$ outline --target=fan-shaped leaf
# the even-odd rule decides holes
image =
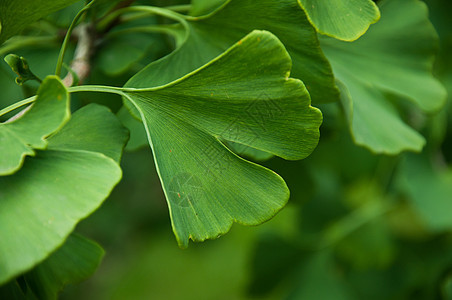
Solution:
[[[38,91],[36,100],[30,110],[21,117],[9,123],[0,123],[0,161],[0,175],[4,175],[11,174],[19,170],[24,160],[26,155],[35,155],[34,149],[45,149],[47,145],[45,138],[60,128],[69,117],[69,95],[66,89],[60,80],[54,76],[49,76],[43,82]]]
[[[309,155],[317,145],[322,117],[320,111],[310,106],[309,95],[301,81],[288,78],[291,65],[290,57],[279,40],[268,32],[254,31],[236,44],[223,54],[198,70],[166,86],[146,89],[124,89],[125,95],[138,109],[143,119],[154,154],[155,160],[170,209],[173,227],[180,246],[187,247],[189,238],[198,241],[215,237],[226,232],[234,221],[249,225],[262,223],[272,217],[286,203],[289,192],[283,180],[274,172],[244,160],[230,152],[218,139],[232,141],[271,153],[287,159],[301,159]],[[177,67],[169,63],[168,69]]]
[[[226,2],[228,0],[192,0],[191,2],[190,15],[194,16],[198,16],[205,15],[213,11]]]
[[[338,100],[338,93],[330,67],[319,46],[315,31],[309,22],[304,12],[295,0],[262,0],[258,2],[251,0],[229,0],[217,10],[208,15],[200,17],[192,17],[188,16],[181,20],[182,16],[172,16],[181,21],[186,33],[186,38],[182,45],[172,53],[164,58],[149,65],[130,80],[125,86],[130,87],[147,87],[163,85],[178,79],[207,63],[227,49],[244,36],[256,29],[270,31],[280,39],[286,47],[293,61],[292,77],[303,79],[314,103],[331,102]],[[167,68],[168,65],[177,66],[171,69]]]
[[[10,37],[19,33],[28,25],[51,13],[61,9],[69,5],[78,1],[79,0],[55,0],[51,1],[41,0],[0,0],[0,45]]]
[[[104,250],[96,243],[81,236],[76,234],[71,234],[62,247],[50,255],[46,260],[24,276],[27,283],[33,293],[39,299],[57,299],[58,292],[66,285],[72,283],[77,283],[91,275],[97,268],[104,254]]]
[[[321,38],[322,47],[330,60],[336,77],[343,83],[341,99],[350,124],[351,131],[357,144],[365,146],[375,152],[395,154],[405,150],[419,151],[423,146],[425,142],[423,137],[404,123],[399,116],[394,104],[386,98],[385,94],[390,93],[410,100],[426,112],[434,112],[443,106],[446,96],[445,88],[431,75],[433,56],[436,50],[437,37],[433,27],[428,19],[426,5],[416,0],[393,0],[391,1],[381,1],[381,20],[369,29],[367,33],[357,41],[350,43],[343,42],[330,38]]]
[[[3,283],[28,270],[44,260],[52,252],[62,244],[77,223],[98,208],[121,177],[121,170],[116,162],[102,153],[112,153],[113,158],[118,158],[127,137],[122,126],[106,108],[90,105],[76,112],[53,144],[52,138],[49,139],[49,150],[37,152],[36,156],[27,159],[23,167],[13,175],[0,176],[0,235],[6,243],[0,243],[0,283]],[[88,139],[80,139],[79,145],[69,141],[82,132]],[[112,135],[123,143],[100,143]],[[111,121],[105,124],[106,119]],[[99,143],[93,143],[97,139]]]
[[[345,41],[352,41],[357,39],[366,32],[370,25],[378,21],[380,17],[379,9],[375,3],[371,0],[334,0],[326,1],[304,0],[297,0],[305,10],[309,20],[319,33],[327,35]]]

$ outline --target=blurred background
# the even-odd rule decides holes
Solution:
[[[219,239],[190,245],[187,250],[179,250],[172,231],[167,207],[149,148],[136,149],[130,144],[122,159],[124,178],[99,210],[78,225],[77,231],[98,242],[107,252],[95,276],[80,284],[67,287],[61,295],[62,299],[376,299],[452,299],[452,105],[449,97],[448,104],[439,114],[423,116],[414,124],[429,142],[421,154],[406,153],[396,156],[375,155],[353,143],[342,111],[338,103],[320,106],[324,116],[319,146],[308,159],[292,162],[274,158],[261,163],[279,174],[286,180],[291,192],[289,204],[273,219],[258,227],[246,227],[235,224],[229,233]],[[100,51],[93,57],[93,69],[88,83],[122,86],[129,77],[148,63],[166,54],[174,48],[174,41],[166,36],[146,33],[135,33],[110,38],[99,47],[108,47],[109,51]],[[452,96],[452,3],[446,0],[427,0],[431,18],[440,38],[440,47],[434,71]],[[53,72],[61,41],[56,41],[27,45],[16,53],[27,58],[34,72],[43,77]],[[0,68],[1,108],[34,93],[35,86],[28,84],[21,88],[14,84],[14,75],[3,62]],[[58,28],[65,28],[84,3],[76,3],[30,29],[59,34]],[[115,112],[121,108],[121,98],[112,95],[82,93],[74,95],[73,109],[95,101],[108,106]],[[184,4],[189,1],[163,1],[151,1],[152,5],[161,6]],[[110,8],[111,2],[100,0],[99,10]],[[137,21],[147,24],[161,20],[149,18]],[[135,1],[146,5],[150,1]]]

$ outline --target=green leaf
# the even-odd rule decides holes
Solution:
[[[255,149],[238,143],[233,142],[225,141],[225,145],[232,150],[232,151],[240,156],[250,158],[256,161],[264,161],[268,160],[273,157],[273,154]]]
[[[117,76],[127,71],[148,53],[151,47],[158,48],[158,44],[156,43],[156,39],[148,34],[140,33],[129,33],[108,38],[103,45],[96,57],[96,63],[100,69],[101,68],[104,73],[110,76]]]
[[[126,146],[125,151],[134,151],[149,145],[149,142],[147,138],[147,134],[144,127],[142,122],[134,117],[132,115],[124,105],[117,113],[117,117],[125,127],[129,130],[130,134],[130,138]]]
[[[124,128],[116,116],[110,112],[108,108],[95,104],[91,104],[84,107],[75,113],[67,124],[51,138],[48,149],[67,150],[65,149],[74,150],[74,149],[101,153],[113,159],[119,163],[123,151],[117,151],[122,148],[128,140],[128,130]],[[92,122],[98,118],[102,118],[102,120]],[[98,134],[92,134],[93,132]]]
[[[408,197],[413,206],[429,229],[439,231],[452,229],[452,220],[450,212],[452,211],[452,169],[440,170],[435,170],[429,162],[428,158],[424,156],[407,155],[401,166],[399,173],[398,182],[401,189]]]
[[[380,13],[376,4],[371,0],[334,0],[326,1],[304,0],[297,0],[304,10],[305,10],[309,20],[319,33],[327,35],[345,41],[353,41],[357,39],[365,33],[371,24],[376,23],[380,17]]]
[[[444,280],[441,288],[443,297],[443,299],[447,299],[448,300],[452,299],[452,273],[451,275],[449,271],[449,274],[445,280]]]
[[[62,247],[49,256],[45,261],[37,266],[31,271],[24,275],[26,282],[38,299],[57,299],[58,292],[66,285],[77,283],[91,276],[97,268],[101,261],[105,251],[96,243],[76,234],[71,234]]]
[[[27,298],[25,294],[22,290],[18,282],[17,281],[13,281],[5,285],[0,286],[0,297],[3,299],[26,300],[27,300]]]
[[[121,178],[121,170],[116,162],[102,153],[111,153],[114,158],[119,157],[123,146],[119,143],[92,143],[96,140],[106,141],[106,137],[112,136],[123,141],[127,138],[120,135],[125,132],[119,122],[104,122],[111,119],[112,114],[108,109],[90,105],[76,112],[68,123],[68,129],[63,128],[66,138],[61,135],[55,138],[55,144],[52,138],[49,139],[49,150],[37,152],[35,157],[28,158],[23,167],[13,175],[0,177],[0,235],[6,243],[0,243],[0,284],[5,282],[32,268],[46,258],[62,244],[80,220],[86,217],[98,208]],[[63,142],[71,139],[86,127],[90,127],[85,144],[83,138],[78,145]],[[93,116],[88,118],[85,114]],[[95,109],[97,113],[91,113]]]
[[[382,16],[380,21],[369,29],[367,33],[357,41],[350,43],[343,42],[330,38],[321,38],[321,44],[333,67],[335,75],[342,83],[340,87],[342,104],[346,113],[351,131],[357,144],[362,145],[377,153],[396,154],[405,150],[420,151],[425,143],[424,138],[401,120],[394,103],[390,102],[386,95],[391,94],[400,98],[409,100],[426,112],[434,112],[440,109],[444,104],[446,97],[445,89],[432,75],[433,56],[436,51],[437,37],[433,27],[429,21],[425,4],[417,0],[395,0],[391,1],[381,1],[380,7]]]
[[[310,106],[310,96],[301,81],[289,78],[291,60],[282,43],[271,33],[263,31],[254,31],[213,61],[194,72],[166,86],[146,89],[124,89],[125,96],[136,106],[146,127],[159,174],[168,203],[174,231],[180,246],[187,247],[189,238],[195,241],[202,241],[208,238],[214,238],[228,231],[234,221],[248,225],[260,224],[275,215],[286,203],[289,192],[283,180],[274,172],[239,158],[226,148],[219,139],[232,141],[271,153],[287,159],[302,159],[309,155],[317,145],[322,117],[320,111]],[[169,63],[167,70],[176,67]]]
[[[16,84],[21,85],[27,81],[30,80],[37,80],[38,82],[42,82],[41,81],[37,76],[32,73],[30,69],[27,60],[23,57],[19,57],[18,55],[12,54],[8,54],[4,59],[5,61],[18,76],[16,79]]]
[[[78,1],[79,0],[56,0],[52,1],[40,0],[0,0],[0,45],[2,43],[12,36],[19,33],[28,25],[51,13],[61,9],[69,5]]]
[[[173,16],[182,23],[186,32],[185,42],[177,49],[169,55],[158,61],[152,63],[127,82],[126,87],[146,87],[163,85],[178,79],[202,66],[222,53],[247,34],[256,29],[269,31],[276,35],[287,48],[293,62],[292,76],[303,80],[311,96],[313,103],[332,102],[338,100],[338,93],[329,63],[325,58],[319,46],[316,34],[303,11],[295,0],[261,0],[257,5],[255,0],[229,0],[217,10],[207,16],[199,17],[191,17]],[[167,65],[172,65],[177,67],[169,69]]]
[[[49,76],[43,82],[38,91],[36,100],[30,110],[26,112],[23,116],[11,122],[4,123],[0,123],[0,154],[0,175],[5,175],[12,174],[21,168],[26,155],[35,155],[34,149],[45,149],[47,145],[45,138],[60,128],[69,118],[69,95],[66,89],[60,80],[54,76]]]
[[[192,0],[191,2],[191,6],[189,14],[193,16],[199,16],[208,14],[215,10],[226,2],[228,0]]]

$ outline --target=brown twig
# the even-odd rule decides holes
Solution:
[[[74,35],[78,36],[78,42],[75,51],[74,58],[72,62],[70,67],[74,72],[77,76],[80,84],[88,77],[91,69],[90,64],[90,59],[94,51],[94,47],[95,33],[92,24],[80,24],[74,31]],[[68,87],[72,86],[74,83],[74,77],[70,71],[63,80],[63,84]]]
[[[94,51],[95,32],[91,24],[81,24],[74,30],[73,34],[77,37],[78,41],[75,52],[73,60],[70,67],[71,69],[77,76],[80,84],[89,76],[91,68],[90,65],[90,59]],[[18,119],[24,115],[34,105],[31,104],[3,123],[10,123]],[[74,83],[74,77],[70,71],[62,81],[65,86],[68,87],[72,86]]]

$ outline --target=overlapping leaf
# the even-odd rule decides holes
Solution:
[[[40,0],[0,0],[0,44],[2,43],[12,36],[19,33],[28,25],[51,13],[63,8],[79,0],[56,0],[52,1]]]
[[[205,15],[213,11],[219,7],[227,1],[228,0],[192,0],[191,2],[190,15],[194,16],[198,16]]]
[[[57,299],[58,293],[62,290],[65,285],[77,283],[82,280],[90,276],[97,268],[103,256],[104,252],[100,246],[93,242],[77,234],[71,234],[62,247],[53,253],[43,262],[27,273],[21,276],[18,280],[14,280],[0,288],[0,298],[5,299]]]
[[[121,150],[128,138],[128,134],[127,129],[123,128],[115,116],[106,108],[98,105],[93,104],[79,110],[72,116],[70,121],[58,132],[52,136],[49,145],[50,150],[71,150],[75,149],[94,152],[99,152],[119,162],[122,154]]]
[[[78,222],[97,209],[121,177],[121,170],[114,160],[119,157],[128,134],[110,111],[94,104],[77,111],[72,118],[54,138],[50,138],[47,151],[37,151],[35,157],[27,158],[22,168],[17,172],[8,176],[0,176],[0,235],[5,243],[0,243],[0,284],[5,282],[30,269],[41,262],[63,243]],[[111,141],[109,137],[114,137],[116,141]],[[78,137],[79,144],[73,140]],[[37,127],[43,124],[32,124]]]
[[[329,63],[325,58],[319,46],[315,31],[307,19],[306,15],[295,0],[263,0],[258,2],[251,0],[230,0],[215,11],[208,15],[200,17],[188,17],[184,20],[181,16],[172,16],[181,22],[186,32],[186,38],[182,45],[172,53],[162,59],[151,64],[131,79],[126,86],[144,88],[166,84],[179,78],[207,63],[227,49],[241,38],[255,29],[270,31],[278,37],[286,47],[293,61],[292,77],[303,79],[314,103],[330,102],[338,100],[338,94]],[[168,64],[175,67],[167,68]]]
[[[428,19],[425,4],[416,0],[394,0],[392,1],[382,1],[380,6],[382,17],[378,23],[372,26],[366,34],[358,40],[352,43],[343,42],[328,38],[321,38],[322,47],[330,60],[336,77],[343,83],[341,87],[342,92],[341,100],[349,121],[351,130],[356,143],[364,146],[378,153],[396,154],[404,150],[420,151],[425,142],[423,137],[403,122],[396,109],[395,104],[386,99],[386,94],[390,93],[404,99],[408,99],[427,112],[437,111],[444,103],[446,95],[445,89],[431,74],[433,56],[436,50],[437,38],[434,29]]]
[[[37,99],[29,111],[23,116],[9,123],[0,123],[0,175],[4,175],[11,174],[19,170],[24,160],[26,155],[35,155],[35,149],[44,149],[47,145],[45,138],[60,128],[69,117],[69,95],[65,87],[57,77],[50,76],[44,80],[37,93]]]
[[[186,248],[189,238],[196,241],[215,237],[226,232],[234,221],[244,224],[259,224],[272,217],[286,203],[289,192],[283,180],[274,172],[244,160],[230,152],[218,139],[235,142],[271,153],[287,159],[301,159],[309,155],[317,144],[322,116],[318,110],[310,106],[310,96],[301,81],[288,78],[291,66],[291,60],[283,45],[274,35],[264,31],[254,31],[237,43],[222,55],[198,70],[166,86],[146,89],[124,89],[125,95],[138,109],[145,125],[154,154],[157,167],[169,206],[174,231],[180,245]],[[174,64],[168,64],[167,69],[176,68]]]
[[[318,31],[320,33],[345,41],[352,41],[357,39],[366,32],[370,25],[378,21],[380,17],[380,14],[377,5],[371,0],[334,0],[326,1],[304,0],[297,0],[305,10],[309,20]]]
[[[143,123],[138,119],[131,115],[124,105],[116,114],[117,118],[120,120],[124,127],[128,129],[130,133],[130,137],[126,146],[125,151],[133,151],[144,147],[149,145],[146,132],[144,128]]]
[[[58,292],[66,285],[77,283],[87,278],[95,272],[104,254],[104,250],[97,244],[77,234],[71,234],[62,247],[50,255],[46,260],[24,276],[25,280],[33,293],[39,299],[57,299]]]

